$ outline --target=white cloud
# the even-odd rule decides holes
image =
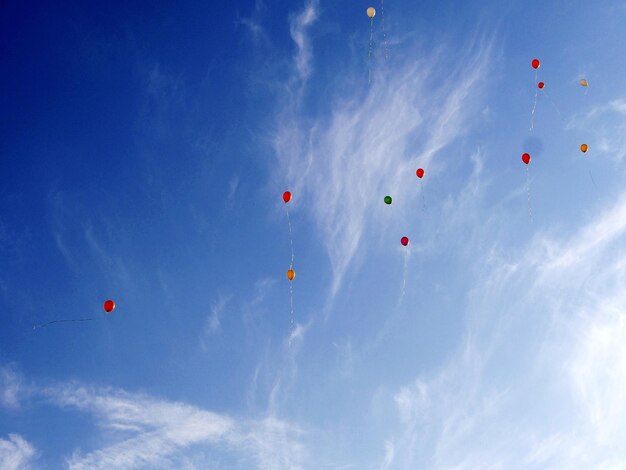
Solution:
[[[440,171],[442,164],[429,166],[437,153],[464,133],[472,108],[471,104],[481,86],[481,78],[486,74],[491,47],[483,43],[463,54],[463,65],[441,82],[441,87],[433,87],[431,81],[442,55],[407,62],[392,73],[380,73],[369,89],[359,89],[360,80],[353,77],[345,77],[346,85],[357,90],[336,100],[329,111],[315,120],[301,118],[292,100],[279,112],[278,126],[272,142],[279,161],[276,177],[286,178],[300,201],[305,199],[321,232],[330,260],[333,276],[331,292],[336,293],[349,266],[357,253],[364,234],[379,235],[380,227],[388,225],[391,216],[380,209],[380,197],[394,189],[397,221],[406,217],[410,202],[415,198],[415,167],[428,167],[431,176]]]
[[[16,409],[20,407],[20,400],[26,392],[26,390],[21,376],[13,365],[8,365],[6,366],[0,366],[0,402],[6,407]]]
[[[570,129],[575,129],[591,137],[586,143],[589,145],[588,156],[599,155],[608,157],[616,163],[622,162],[626,156],[626,100],[622,98],[616,98],[603,105],[596,106],[584,116],[577,115],[572,118],[567,126]]]
[[[307,30],[316,20],[318,16],[318,0],[309,0],[306,4],[303,10],[298,14],[290,18],[290,33],[293,40],[296,44],[298,49],[296,53],[295,60],[296,69],[300,80],[305,81],[309,76],[311,72],[312,48],[309,38],[307,34]]]
[[[226,306],[230,299],[230,296],[226,296],[220,295],[217,301],[214,302],[211,307],[211,312],[207,319],[206,325],[211,332],[214,332],[218,330],[220,326],[220,318]]]
[[[36,452],[34,447],[22,437],[18,434],[9,434],[7,439],[0,438],[0,468],[3,470],[29,470],[32,466],[32,460],[34,459]]]
[[[255,9],[250,17],[242,17],[238,14],[234,25],[242,25],[246,27],[252,36],[252,37],[255,42],[259,42],[261,39],[268,44],[269,40],[265,31],[261,24],[260,15],[266,8],[264,4],[261,0],[256,0],[255,5]]]
[[[240,179],[238,175],[233,175],[229,181],[229,189],[227,197],[227,207],[232,207],[234,198],[239,185]]]
[[[560,238],[539,235],[528,244],[519,260],[514,261],[492,253],[482,276],[478,276],[468,304],[468,327],[461,349],[451,356],[447,365],[434,377],[419,377],[413,383],[400,388],[394,397],[401,424],[396,437],[390,441],[394,451],[394,468],[458,468],[519,468],[521,461],[524,468],[558,469],[621,468],[626,460],[626,442],[622,437],[626,419],[626,311],[626,197],[625,193],[614,205],[573,233]]]
[[[212,463],[210,453],[204,457],[196,451],[203,449],[228,450],[239,454],[239,459],[252,459],[260,470],[270,470],[287,468],[296,469],[301,468],[308,452],[298,438],[304,433],[299,428],[279,419],[272,413],[260,420],[237,420],[225,415],[205,410],[185,403],[162,400],[143,394],[127,392],[119,389],[87,387],[74,382],[37,389],[38,393],[54,405],[87,413],[95,417],[97,425],[102,428],[119,431],[102,439],[102,447],[86,451],[76,450],[65,462],[71,470],[94,469],[178,468],[184,461],[189,468],[204,468]],[[23,440],[12,435],[11,448],[22,449],[22,454],[32,457],[32,448],[23,445]],[[0,445],[9,448],[8,441],[0,441]],[[195,464],[190,461],[188,454],[193,454]]]

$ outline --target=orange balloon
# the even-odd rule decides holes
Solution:
[[[289,269],[286,274],[288,280],[292,281],[295,277],[295,271],[293,269]]]
[[[584,153],[587,152],[588,148],[588,145],[587,144],[583,144],[580,146],[580,150]]]

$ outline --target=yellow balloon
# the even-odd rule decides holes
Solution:
[[[584,153],[587,152],[588,148],[588,145],[587,144],[583,144],[580,146],[580,150]]]
[[[288,279],[288,280],[292,281],[295,277],[295,271],[293,269],[289,269],[286,274]]]
[[[588,86],[588,83],[586,79],[581,79],[580,82],[581,86],[586,87]]]
[[[367,15],[369,18],[373,18],[375,16],[376,12],[375,8],[371,7],[370,7],[368,8],[367,9]]]

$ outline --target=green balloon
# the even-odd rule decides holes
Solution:
[[[390,205],[392,202],[392,198],[389,196],[385,196],[384,201],[386,204]]]

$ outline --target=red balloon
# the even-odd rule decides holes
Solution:
[[[105,312],[109,313],[113,311],[115,307],[115,305],[114,301],[110,300],[106,300],[103,305]]]
[[[529,154],[528,153],[524,153],[522,156],[522,161],[526,164],[528,165],[530,162],[531,158]]]
[[[540,65],[540,61],[537,59],[533,59],[531,63],[531,64],[534,69],[538,69]]]
[[[409,244],[409,240],[407,236],[401,238],[401,243],[403,246],[407,246]]]
[[[543,89],[545,85],[544,82],[539,82],[538,84],[538,88],[541,89]]]
[[[290,192],[288,191],[287,191],[283,193],[283,199],[285,203],[287,203],[291,200],[292,196]]]
[[[416,172],[416,174],[418,178],[422,178],[423,177],[425,173],[423,169],[422,168],[418,168]]]

